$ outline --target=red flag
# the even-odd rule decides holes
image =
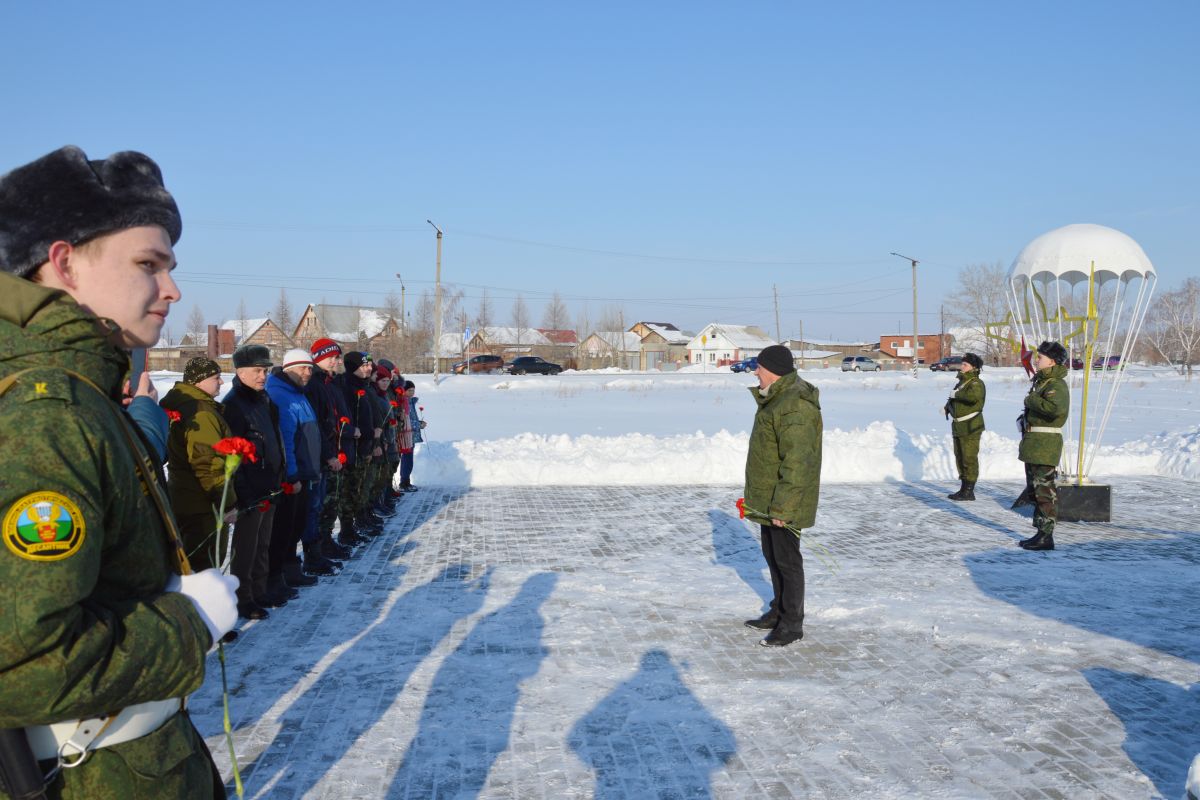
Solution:
[[[1026,371],[1028,376],[1031,377],[1036,374],[1036,369],[1032,362],[1032,358],[1035,351],[1027,349],[1026,342],[1022,334],[1021,343],[1021,353],[1020,358],[1022,365]]]

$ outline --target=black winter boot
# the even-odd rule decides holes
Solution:
[[[320,541],[321,547],[321,553],[328,559],[334,561],[344,561],[349,559],[352,553],[351,548],[342,546],[333,540],[331,532],[322,532]]]
[[[295,588],[311,586],[318,583],[318,579],[310,575],[306,575],[300,560],[289,560],[284,562],[283,571],[283,576],[288,586]]]
[[[1021,541],[1018,546],[1030,551],[1047,551],[1054,550],[1055,548],[1052,534],[1040,532],[1030,539]]]
[[[299,596],[299,592],[295,589],[288,585],[282,573],[268,575],[268,589],[267,594],[256,599],[259,605],[269,608],[275,608],[285,606],[287,602]]]
[[[947,498],[953,501],[962,501],[967,499],[968,482],[964,480],[960,480],[960,489],[952,494],[947,495]]]
[[[353,547],[363,543],[365,539],[357,533],[353,520],[350,517],[340,518],[340,528],[338,536],[338,540],[339,544],[345,547]]]
[[[337,574],[337,568],[334,563],[325,558],[321,551],[321,546],[319,541],[303,543],[303,571],[309,575],[332,575]]]

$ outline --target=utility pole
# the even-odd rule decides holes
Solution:
[[[915,380],[918,376],[919,372],[918,367],[918,349],[919,345],[917,301],[917,270],[918,260],[895,252],[890,254],[911,262],[912,268],[913,310],[913,337],[912,372]]]
[[[405,308],[405,285],[400,274],[396,272],[396,277],[400,283],[401,287],[400,319],[401,328],[406,331]]]
[[[779,302],[777,286],[773,284],[775,317],[776,324],[777,342],[782,343],[779,309]]]
[[[436,262],[435,285],[435,327],[433,351],[433,378],[436,386],[439,379],[439,358],[442,321],[442,290],[440,280],[443,231],[431,221],[427,219],[428,224],[432,226],[436,232]]]

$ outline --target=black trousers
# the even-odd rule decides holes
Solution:
[[[308,503],[308,481],[301,481],[301,491],[290,495],[282,494],[278,496],[269,544],[269,575],[277,575],[282,573],[285,562],[297,559],[297,547],[307,521]]]
[[[803,560],[798,537],[786,528],[761,525],[761,541],[763,554],[769,568],[774,596],[770,605],[770,614],[779,618],[777,625],[781,630],[801,632],[803,628],[805,582]]]

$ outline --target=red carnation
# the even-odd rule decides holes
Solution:
[[[270,501],[263,499],[259,504],[257,509],[261,512],[266,512],[270,507]]]
[[[418,406],[418,410],[423,412],[424,408],[423,406]]]
[[[391,406],[391,407],[395,408],[399,407],[399,403],[397,401],[391,400],[393,401],[389,401]]]
[[[340,424],[345,425],[350,424],[351,420],[347,417],[343,416],[339,419]]]
[[[227,456],[237,456],[239,459],[243,457],[247,459],[252,463],[257,463],[256,452],[254,444],[245,438],[237,437],[226,437],[213,445],[213,450],[219,454]]]
[[[346,464],[348,460],[346,454],[343,452],[339,452],[337,455],[337,459],[340,464]]]
[[[745,498],[739,498],[736,503],[737,508],[739,512],[739,518],[744,519],[745,517]]]
[[[281,487],[281,490],[284,495],[292,495],[296,493],[296,489],[294,488],[293,484],[289,482],[285,482]]]
[[[359,389],[361,390],[357,390],[357,397],[362,398],[360,397],[364,397],[366,393],[365,390]]]
[[[182,419],[182,415],[178,412],[173,410],[166,410],[167,415],[170,423],[178,422]]]

